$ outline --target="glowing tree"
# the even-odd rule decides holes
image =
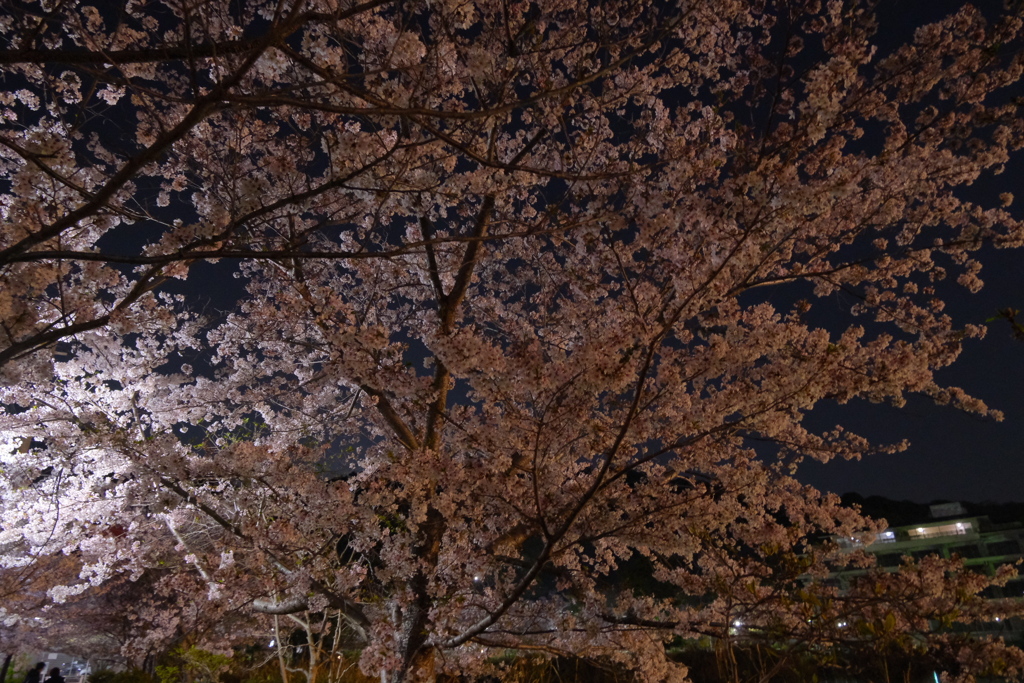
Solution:
[[[2,46],[0,299],[3,435],[0,545],[6,567],[62,552],[82,563],[81,579],[49,589],[57,602],[120,573],[136,574],[173,556],[209,588],[212,609],[247,603],[255,614],[335,613],[363,643],[361,668],[390,682],[483,670],[490,655],[508,648],[609,658],[654,681],[686,676],[663,652],[669,638],[763,634],[779,642],[834,642],[838,619],[880,624],[878,634],[922,632],[938,617],[987,618],[975,579],[925,567],[886,579],[887,602],[869,590],[842,595],[814,580],[848,559],[807,539],[871,533],[875,526],[794,478],[799,461],[858,457],[874,447],[846,430],[811,433],[802,420],[815,404],[863,399],[899,405],[908,391],[979,413],[987,407],[933,378],[981,328],[959,328],[944,314],[941,285],[980,288],[976,250],[1020,243],[1021,226],[1006,210],[967,203],[956,191],[1005,164],[1024,132],[1014,91],[1021,72],[1019,15],[987,20],[973,7],[915,31],[906,47],[877,51],[873,16],[855,2],[753,2],[382,0],[131,1],[115,8],[69,2],[3,3]],[[991,661],[1013,672],[1019,652],[964,649],[960,663],[967,675]],[[814,303],[839,292],[855,301],[848,321],[825,328]],[[622,577],[640,565],[659,589],[634,591]]]

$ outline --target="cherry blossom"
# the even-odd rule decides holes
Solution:
[[[124,651],[149,654],[190,628],[224,648],[226,632],[267,634],[284,620],[309,632],[345,628],[360,642],[362,671],[395,682],[488,671],[496,651],[539,651],[614,660],[650,681],[685,680],[686,668],[666,657],[664,643],[675,638],[735,638],[735,621],[778,642],[840,642],[837,621],[861,623],[876,640],[909,636],[949,653],[952,673],[970,677],[997,653],[1007,673],[1021,670],[1020,652],[997,643],[965,644],[931,628],[945,618],[979,622],[1014,609],[976,598],[987,579],[931,561],[872,577],[842,596],[821,581],[831,570],[870,562],[820,541],[831,535],[869,537],[882,527],[798,481],[800,462],[892,453],[904,444],[874,444],[840,426],[816,433],[803,420],[815,405],[867,400],[900,406],[911,392],[969,411],[999,416],[980,401],[934,378],[984,328],[959,325],[942,310],[949,289],[982,287],[981,248],[1021,246],[1022,230],[1008,193],[992,208],[964,200],[961,188],[1002,170],[1024,136],[1015,93],[1022,73],[1020,16],[987,17],[971,6],[914,32],[900,48],[881,48],[873,15],[857,2],[737,2],[386,0],[132,1],[119,12],[83,2],[27,3],[0,20],[0,64],[9,85],[0,102],[0,375],[0,568],[13,570],[49,558],[69,558],[77,572],[54,574],[45,592],[55,613],[120,580],[151,580],[210,599],[201,616],[191,603],[154,599],[136,618],[150,625]],[[818,314],[824,299],[849,302],[839,322]],[[622,576],[647,573],[659,590],[632,590]],[[249,627],[217,630],[244,607]]]

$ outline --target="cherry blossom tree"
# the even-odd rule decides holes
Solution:
[[[213,611],[247,607],[259,629],[286,615],[339,632],[362,642],[361,669],[392,682],[487,670],[490,655],[510,648],[620,661],[646,680],[683,680],[686,669],[665,657],[666,640],[768,634],[780,642],[834,642],[837,619],[877,625],[876,634],[926,633],[937,619],[984,619],[1009,607],[969,601],[985,582],[928,565],[842,596],[815,578],[859,557],[817,543],[828,535],[869,536],[880,527],[798,480],[798,464],[893,450],[837,427],[818,434],[803,424],[814,405],[863,399],[900,405],[909,391],[979,414],[995,412],[935,377],[982,328],[960,327],[943,312],[943,287],[980,288],[978,250],[1020,246],[1022,227],[1007,208],[968,203],[958,190],[1001,169],[1020,145],[1021,18],[1015,9],[990,18],[971,7],[916,30],[899,49],[879,50],[873,14],[856,1],[753,2],[380,0],[131,1],[117,5],[48,0],[3,4],[0,154],[4,177],[0,252],[2,564],[12,568],[60,553],[82,563],[78,580],[54,582],[48,593],[56,605],[112,578],[162,565],[206,587]],[[965,676],[998,658],[1010,675],[1021,670],[1020,652],[989,643],[956,650]],[[622,573],[640,565],[659,589],[632,590]],[[817,314],[823,300],[845,301],[843,320]]]

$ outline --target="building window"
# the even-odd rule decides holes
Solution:
[[[1017,540],[1012,539],[1003,541],[987,544],[988,554],[996,556],[999,555],[1014,555],[1020,553],[1020,546]]]
[[[901,555],[898,553],[889,553],[885,554],[881,554],[877,556],[878,565],[885,567],[898,567],[901,563]]]
[[[993,599],[1001,597],[1000,592],[1001,594],[1000,588],[996,586],[988,586],[981,592],[981,596],[988,599]]]
[[[951,547],[950,552],[951,555],[955,554],[964,559],[974,559],[982,556],[982,552],[977,544],[969,544],[967,545],[963,545]]]
[[[1018,580],[1016,581],[1011,581],[1004,586],[1002,590],[1003,597],[1024,597],[1024,580]]]
[[[972,522],[959,521],[940,525],[912,528],[907,532],[911,540],[949,536],[964,535],[973,532],[973,526]]]

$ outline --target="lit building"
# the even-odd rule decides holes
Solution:
[[[999,524],[992,523],[987,516],[960,516],[966,514],[959,502],[930,506],[931,521],[893,527],[879,533],[871,543],[866,544],[857,539],[839,538],[838,542],[841,547],[863,549],[875,555],[879,566],[894,570],[902,564],[905,556],[920,559],[933,554],[949,559],[960,557],[967,569],[992,576],[1000,565],[1015,563],[1024,557],[1024,523],[1018,522]],[[991,586],[982,594],[989,598],[1024,598],[1024,575],[1009,582],[1003,587]],[[1015,619],[1010,623],[992,624],[990,630],[1004,636],[1024,637],[1024,626]],[[851,578],[863,573],[867,570],[846,570],[830,578],[828,582],[842,589]]]

